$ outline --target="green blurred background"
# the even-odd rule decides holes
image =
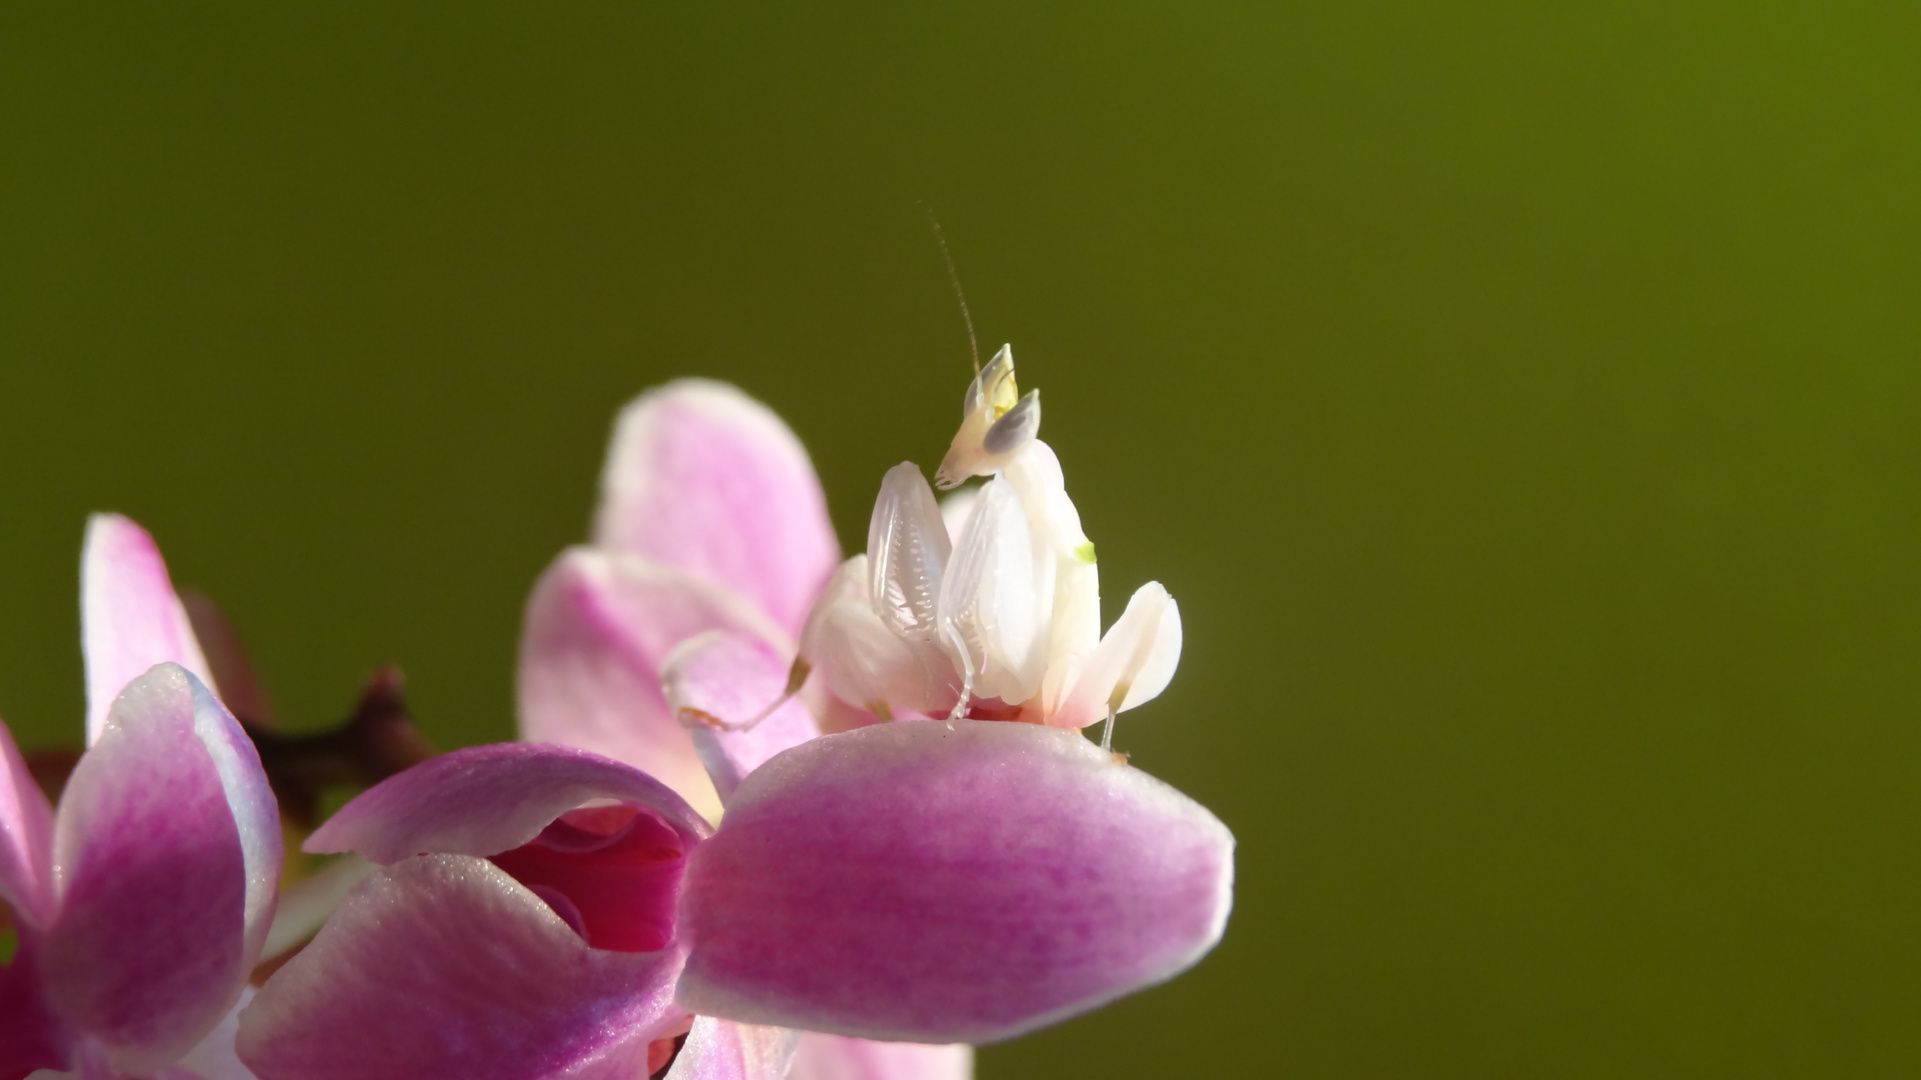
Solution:
[[[422,726],[442,747],[510,737],[516,624],[528,586],[554,552],[585,534],[604,437],[616,407],[645,386],[688,372],[734,380],[781,411],[813,451],[845,543],[857,546],[880,473],[904,457],[932,466],[949,438],[968,371],[961,323],[918,203],[940,212],[987,347],[1011,340],[1101,558],[1109,618],[1137,583],[1159,577],[1182,600],[1188,648],[1171,692],[1118,727],[1135,762],[1212,806],[1240,836],[1238,907],[1224,944],[1193,973],[1096,1014],[982,1054],[982,1077],[1911,1076],[1921,1067],[1921,679],[1921,476],[1915,467],[1921,260],[1921,8],[1871,3],[1314,3],[1263,4],[186,4],[8,3],[0,16],[0,712],[29,746],[77,739],[81,713],[75,573],[84,513],[118,508],[156,533],[181,583],[209,588],[234,615],[287,719],[308,726],[340,717],[376,663],[402,663]]]

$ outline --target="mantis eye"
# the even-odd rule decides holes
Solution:
[[[1020,449],[1037,436],[1041,417],[1039,391],[1035,388],[989,427],[983,439],[983,447],[988,455],[995,456],[1009,454]]]

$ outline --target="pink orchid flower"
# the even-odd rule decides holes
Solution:
[[[862,721],[824,695],[808,694],[813,707],[783,706],[740,738],[723,740],[749,756],[728,765],[708,724],[683,724],[688,716],[751,718],[785,688],[766,684],[770,655],[782,676],[810,607],[841,557],[819,481],[802,444],[774,412],[729,385],[688,378],[644,394],[620,413],[604,470],[592,544],[565,551],[539,580],[529,601],[518,678],[521,727],[525,739],[581,748],[630,764],[662,780],[713,821],[720,815],[721,791],[762,760],[821,733]],[[797,1073],[821,1080],[963,1080],[971,1074],[971,1051],[963,1046],[871,1048],[850,1040],[807,1035],[798,1047]],[[738,662],[749,665],[731,678],[736,687],[765,695],[689,712],[674,698],[672,668]],[[697,660],[688,643],[716,631],[730,634],[738,645]],[[713,672],[707,683],[729,682],[726,672]]]
[[[519,683],[523,733],[531,740],[574,746],[630,763],[662,779],[714,820],[719,802],[753,765],[824,730],[839,730],[892,716],[872,684],[933,686],[939,711],[971,697],[960,657],[875,639],[899,623],[863,613],[849,642],[838,599],[852,598],[865,610],[870,576],[876,597],[923,589],[929,634],[949,542],[925,480],[908,464],[888,473],[868,533],[873,569],[858,555],[835,573],[839,553],[818,480],[798,439],[769,409],[723,384],[688,379],[643,395],[621,413],[604,472],[593,546],[565,552],[536,588],[529,604]],[[1040,416],[1037,394],[1017,401],[1011,353],[1005,348],[969,386],[961,429],[942,468],[942,479],[1007,472],[1035,513],[995,514],[1005,503],[992,488],[979,514],[956,513],[952,532],[977,517],[975,547],[1036,520],[1032,544],[1046,579],[988,575],[999,591],[1045,593],[1039,624],[1052,645],[1050,701],[1064,696],[1063,679],[1077,675],[1073,707],[1050,708],[1048,722],[1077,728],[1099,718],[1110,692],[1123,680],[1121,711],[1152,698],[1166,683],[1179,653],[1179,610],[1157,583],[1144,587],[1106,640],[1099,637],[1097,577],[1091,551],[1050,450],[1036,439]],[[823,1079],[884,1075],[907,1080],[965,1080],[972,1055],[962,1047],[877,1049],[810,1035],[801,1041],[797,1071]],[[809,685],[811,710],[784,706],[738,737],[716,740],[718,718],[751,719],[784,688],[770,684],[768,652],[791,658],[798,650],[820,665],[824,677]],[[697,664],[709,666],[708,686],[732,682],[739,693],[722,704],[676,700],[680,673]],[[760,645],[709,651],[699,660],[694,645],[716,633]],[[932,514],[934,536],[911,533],[929,520],[911,511]],[[747,758],[729,763],[723,744],[741,747]],[[973,607],[1015,606],[990,595]]]
[[[790,429],[767,408],[729,385],[685,379],[643,395],[621,412],[602,478],[593,544],[565,550],[539,579],[528,602],[518,677],[519,711],[523,738],[590,750],[635,766],[666,783],[712,819],[721,805],[686,729],[676,720],[659,675],[672,650],[703,631],[726,630],[760,641],[788,659],[811,605],[841,558],[823,494],[807,454]]]
[[[691,1013],[699,1017],[671,1077],[780,1077],[789,1036],[740,1026],[798,1029],[890,1042],[990,1043],[1044,1026],[1185,970],[1218,940],[1230,904],[1231,836],[1204,808],[1069,731],[1019,724],[965,721],[878,725],[814,739],[779,753],[742,779],[717,830],[667,787],[621,763],[568,748],[517,743],[455,751],[389,779],[351,802],[308,840],[310,851],[354,851],[384,867],[351,895],[311,944],[264,986],[240,1018],[239,1055],[264,1080],[408,1077],[631,1077],[642,1072],[649,1045]]]
[[[812,471],[797,441],[771,413],[728,387],[686,382],[643,397],[621,417],[593,547],[566,552],[535,589],[522,651],[522,721],[528,736],[601,751],[628,763],[547,745],[460,750],[389,780],[354,801],[308,841],[311,851],[354,850],[385,867],[346,902],[310,947],[270,981],[241,1020],[240,1054],[266,1080],[435,1075],[493,1077],[630,1076],[657,1068],[658,1039],[685,1030],[673,1080],[966,1076],[967,1049],[900,1044],[995,1041],[1053,1022],[1184,970],[1217,941],[1230,904],[1232,836],[1199,805],[1064,730],[980,721],[875,726],[816,738],[816,718],[796,699],[753,721],[786,687],[794,634],[839,556]]]
[[[9,732],[0,725],[0,894],[18,935],[14,960],[0,975],[0,1079],[68,1071],[90,1079],[126,1076],[236,1080],[249,1075],[232,1054],[233,1017],[272,920],[282,853],[276,805],[252,743],[210,689],[206,666],[157,550],[145,532],[126,518],[102,514],[90,522],[83,558],[83,615],[88,701],[88,743],[54,812],[29,775]]]

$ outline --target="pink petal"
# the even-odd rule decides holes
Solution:
[[[95,514],[89,520],[82,555],[82,619],[88,705],[87,728],[89,746],[98,739],[112,702],[126,684],[161,662],[177,662],[210,686],[212,677],[179,598],[174,594],[162,556],[150,536],[130,519],[114,514]]]
[[[261,952],[262,961],[273,959],[311,939],[352,888],[372,872],[374,865],[356,855],[345,855],[326,861],[323,865],[281,890],[272,923]]]
[[[250,987],[243,990],[239,999],[213,1030],[176,1063],[178,1069],[197,1080],[257,1080],[240,1061],[235,1052],[239,1013],[250,1003],[256,992]]]
[[[696,1018],[684,1044],[664,1080],[780,1080],[787,1075],[800,1033],[788,1029],[741,1024],[731,1021],[702,1016]]]
[[[270,924],[282,846],[274,802],[252,745],[202,683],[177,664],[162,664],[129,684],[116,700],[98,742],[82,758],[68,783],[55,824],[55,862],[61,869],[60,908],[41,953],[49,997],[60,1014],[108,1049],[116,1070],[136,1074],[171,1062],[201,1039],[237,999]]]
[[[489,857],[532,841],[561,814],[603,798],[647,808],[691,846],[712,833],[705,820],[671,789],[634,768],[587,752],[550,745],[509,743],[467,748],[432,758],[384,781],[352,800],[311,835],[303,847],[311,853],[355,852],[377,863],[390,864],[427,852]]]
[[[911,1043],[888,1043],[809,1032],[803,1035],[787,1080],[971,1080],[973,1073],[973,1050],[967,1045],[935,1045]]]
[[[629,552],[707,577],[750,599],[790,633],[797,631],[816,593],[840,558],[822,492],[806,452],[788,427],[769,409],[727,384],[689,378],[648,392],[626,407],[619,418],[602,480],[602,500],[595,526],[596,545]]]
[[[756,718],[785,694],[790,664],[764,642],[748,636],[722,631],[712,631],[683,642],[662,665],[661,677],[664,693],[681,723],[692,730],[695,745],[722,800],[730,797],[739,779],[782,750],[816,737],[820,733],[804,703],[791,697],[755,722]]]
[[[530,843],[491,857],[494,863],[553,907],[587,943],[595,948],[634,953],[653,952],[673,943],[675,926],[675,903],[687,851],[687,840],[653,814],[628,804],[580,809],[563,814]]]
[[[378,871],[354,890],[312,943],[270,979],[239,1018],[238,1055],[262,1080],[411,1080],[456,1076],[462,1080],[635,1079],[642,1074],[648,1041],[685,1015],[673,1005],[670,989],[681,959],[677,950],[632,954],[592,950],[543,902],[484,859],[436,854],[413,858]]]
[[[681,896],[680,933],[691,954],[677,996],[692,1013],[884,1040],[983,1043],[1016,1036],[1174,976],[1217,943],[1231,905],[1232,835],[1211,813],[1167,785],[1118,761],[1072,732],[1015,722],[890,723],[814,740],[772,759],[742,782],[719,832],[691,855]]]
[[[0,903],[10,907],[19,921],[32,928],[43,928],[50,919],[53,911],[51,835],[52,809],[32,778],[6,726],[0,722]]]
[[[11,963],[0,971],[0,1077],[22,1077],[38,1069],[60,1070],[69,1063],[75,1039],[73,1034],[49,1009],[41,989],[40,971],[34,941],[29,937],[21,940]]]
[[[740,597],[699,578],[640,558],[577,548],[562,554],[537,583],[529,602],[521,644],[519,686],[521,731],[526,740],[574,746],[620,760],[662,780],[704,811],[717,817],[719,804],[686,730],[675,721],[659,687],[660,664],[680,642],[710,629],[726,629],[785,646],[786,634]]]

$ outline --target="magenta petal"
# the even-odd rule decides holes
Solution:
[[[20,921],[32,928],[43,928],[52,915],[51,807],[32,778],[6,726],[0,722],[0,903],[10,907]]]
[[[598,949],[637,953],[653,952],[673,943],[679,880],[684,869],[688,840],[653,814],[629,805],[591,807],[564,814],[531,843],[490,857],[490,861],[542,898],[589,944]]]
[[[773,758],[741,783],[719,832],[692,854],[683,882],[679,931],[691,954],[677,994],[683,1006],[699,1014],[893,1041],[984,1043],[1012,1037],[1170,977],[1199,960],[1220,938],[1231,903],[1233,837],[1212,814],[1176,790],[1104,753],[1075,733],[1016,722],[890,723],[820,738]]]
[[[203,1037],[237,999],[269,925],[282,856],[277,814],[253,747],[204,685],[177,664],[163,664],[130,683],[116,700],[100,739],[82,758],[68,783],[55,823],[55,862],[61,869],[60,907],[41,954],[48,994],[57,1011],[106,1049],[120,1072],[139,1073],[169,1063]]]
[[[279,808],[254,744],[231,713],[215,697],[211,687],[189,676],[194,702],[194,732],[212,759],[239,834],[246,871],[246,898],[244,914],[244,962],[249,970],[258,962],[275,915],[284,854]]]
[[[255,991],[248,987],[215,1028],[177,1062],[175,1068],[194,1080],[257,1080],[237,1057],[234,1046],[238,1025],[238,1015],[252,1000]],[[156,1080],[166,1075],[164,1071],[156,1076]]]
[[[741,1024],[733,1021],[703,1016],[697,1017],[665,1080],[784,1080],[801,1033],[789,1029]]]
[[[662,689],[681,723],[691,729],[695,747],[723,801],[730,797],[739,779],[782,750],[819,736],[812,716],[798,697],[782,701],[791,663],[760,639],[723,631],[711,631],[685,642],[671,654],[661,668]]]
[[[72,1033],[49,1009],[42,993],[34,941],[22,940],[10,964],[0,970],[0,1077],[23,1077],[38,1069],[60,1069],[68,1065],[74,1039]]]
[[[787,1080],[970,1080],[973,1074],[973,1051],[970,1046],[880,1042],[810,1032],[803,1034]]]
[[[681,958],[675,950],[633,955],[591,949],[542,901],[485,860],[460,856],[423,856],[378,871],[354,890],[312,943],[270,979],[239,1018],[238,1055],[263,1080],[417,1080],[444,1077],[472,1080],[635,1079],[643,1074],[648,1041],[686,1015],[672,1004],[670,989]]]
[[[688,379],[653,390],[627,406],[619,418],[602,480],[602,499],[595,526],[596,545],[629,552],[707,577],[752,600],[790,633],[797,632],[815,596],[840,558],[821,488],[804,449],[788,427],[768,408],[727,384]]]
[[[703,809],[717,813],[719,807],[688,734],[675,720],[661,692],[659,666],[679,643],[704,631],[722,629],[781,643],[786,635],[747,601],[698,577],[639,558],[577,548],[563,553],[537,583],[528,605],[521,646],[518,686],[522,735],[528,740],[578,747],[628,763],[653,775]]]
[[[562,814],[599,798],[637,805],[652,811],[691,846],[712,833],[705,820],[678,795],[655,779],[622,763],[582,751],[552,745],[508,743],[461,749],[428,760],[384,781],[349,802],[306,841],[305,850],[317,853],[355,852],[376,863],[389,864],[426,852],[488,857],[526,844]]]
[[[373,864],[357,856],[349,856],[329,860],[282,890],[277,901],[274,918],[261,952],[262,961],[275,958],[310,939],[336,908],[347,893],[373,870]]]
[[[161,662],[177,662],[211,686],[211,676],[184,609],[172,588],[162,556],[150,536],[130,519],[114,514],[96,514],[89,520],[82,555],[82,621],[88,707],[87,728],[89,746],[96,741],[114,699],[126,684]]]

